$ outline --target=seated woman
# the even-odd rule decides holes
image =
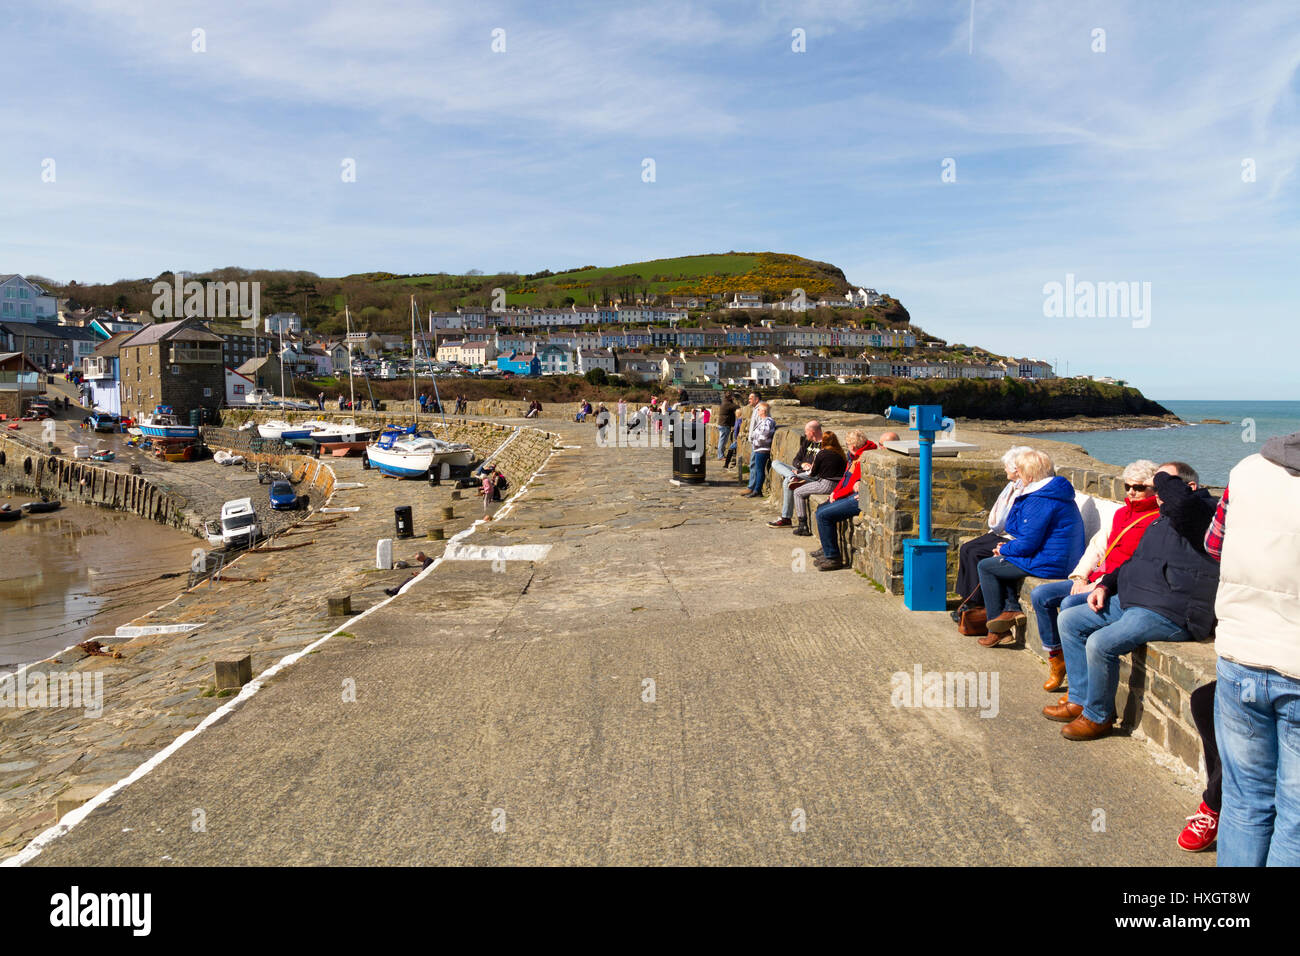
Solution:
[[[1084,551],[1084,524],[1075,500],[1075,492],[1069,481],[1054,474],[1054,463],[1046,453],[1030,449],[1019,454],[1015,460],[1017,471],[1025,485],[1007,517],[1005,532],[1012,539],[994,547],[994,555],[979,562],[977,569],[988,617],[988,635],[979,639],[981,646],[992,647],[1007,641],[1009,633],[1016,630],[1012,642],[1022,637],[1026,618],[1019,606],[1018,590],[1026,576],[1061,578],[1076,564]]]
[[[830,494],[846,468],[847,458],[834,431],[825,430],[822,435],[821,448],[814,457],[809,470],[796,476],[801,482],[793,490],[794,510],[797,521],[792,533],[799,536],[812,536],[808,520],[808,500],[811,495]]]
[[[962,603],[951,615],[954,621],[960,622],[962,612],[968,608],[984,606],[985,601],[977,586],[979,582],[977,567],[980,561],[993,555],[995,546],[1009,539],[1004,533],[1005,522],[1012,505],[1023,489],[1025,483],[1020,480],[1014,460],[1021,453],[1030,449],[1026,446],[1013,446],[1001,458],[1008,481],[990,510],[987,521],[990,531],[961,545],[959,551],[956,590],[962,597]]]
[[[1050,582],[1036,587],[1031,594],[1031,604],[1037,617],[1040,638],[1049,658],[1049,677],[1042,687],[1047,691],[1057,691],[1065,684],[1066,670],[1057,623],[1059,612],[1086,601],[1101,576],[1115,570],[1131,557],[1146,529],[1159,514],[1159,502],[1155,496],[1152,480],[1158,465],[1148,460],[1138,460],[1125,467],[1122,477],[1125,489],[1125,503],[1117,510],[1109,527],[1101,526],[1067,580]]]

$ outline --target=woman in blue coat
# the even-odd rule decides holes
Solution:
[[[1067,479],[1054,475],[1054,463],[1046,453],[1029,448],[1016,458],[1016,467],[1026,486],[1014,503],[1006,520],[1005,533],[1013,539],[999,545],[992,556],[979,562],[978,573],[987,611],[989,635],[978,639],[981,645],[988,647],[1016,640],[1022,635],[1027,620],[1019,605],[1019,588],[1025,577],[1064,578],[1077,563],[1086,548],[1083,521],[1075,501],[1075,491]]]

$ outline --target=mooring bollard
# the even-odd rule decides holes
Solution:
[[[215,682],[217,690],[231,689],[240,687],[252,680],[251,663],[251,656],[247,655],[236,661],[214,661]]]
[[[454,517],[454,510],[452,506],[446,506],[442,508],[442,518],[445,520],[452,520]]]
[[[443,528],[439,527],[432,527],[427,533],[427,539],[437,541],[445,539],[445,532]]]
[[[350,594],[332,597],[327,598],[328,611],[330,616],[350,616],[352,612]]]
[[[462,500],[462,495],[460,489],[454,489],[451,494],[451,500]]]

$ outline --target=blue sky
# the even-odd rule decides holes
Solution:
[[[92,281],[231,265],[306,269],[319,273],[556,269],[734,249],[790,252],[839,264],[852,281],[897,295],[922,328],[951,340],[1059,362],[1059,369],[1124,377],[1155,398],[1300,399],[1300,340],[1300,3],[974,1],[970,1],[593,4],[435,4],[406,0],[221,3],[44,0],[7,14],[0,109],[8,144],[0,153],[0,270]],[[1151,282],[1151,324],[1141,329],[1125,318],[1045,318],[1043,286],[1070,273],[1083,282]],[[356,182],[341,181],[343,159],[356,160]],[[940,181],[944,159],[955,160],[956,182]],[[655,159],[655,182],[641,181],[644,158]],[[42,182],[42,161],[53,158],[55,182]],[[193,52],[193,30],[204,29],[206,52]],[[793,30],[805,31],[806,52],[793,52]],[[496,28],[505,30],[505,53],[491,50]],[[1254,160],[1255,181],[1243,182],[1242,160]]]

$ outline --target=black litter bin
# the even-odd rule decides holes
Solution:
[[[674,431],[673,442],[673,478],[681,484],[704,484],[706,479],[706,430],[702,423],[695,421],[679,421]]]
[[[413,537],[413,519],[411,506],[399,506],[394,509],[395,515],[396,537],[400,539]]]

